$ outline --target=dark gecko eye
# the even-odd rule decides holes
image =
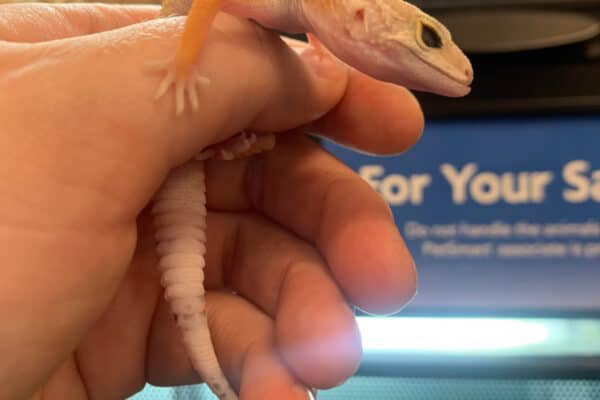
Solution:
[[[435,29],[427,24],[423,23],[421,29],[421,39],[424,44],[429,48],[438,49],[442,48],[443,44],[441,37]]]

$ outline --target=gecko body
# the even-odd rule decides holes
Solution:
[[[293,33],[310,33],[332,53],[347,64],[377,79],[445,96],[458,97],[468,94],[473,73],[469,60],[452,40],[450,33],[441,23],[414,6],[402,0],[163,0],[161,16],[187,15],[184,31],[173,59],[154,63],[153,68],[164,74],[155,97],[160,100],[174,86],[175,114],[183,114],[188,103],[194,111],[199,109],[197,94],[211,80],[200,75],[195,67],[213,20],[220,10],[255,21],[265,27]],[[165,295],[176,318],[187,353],[194,368],[220,400],[237,400],[237,395],[222,372],[213,347],[206,316],[204,297],[204,257],[206,250],[206,202],[203,161],[210,158],[230,159],[248,156],[274,147],[274,137],[243,134],[225,143],[204,150],[196,159],[174,170],[156,196],[153,212],[156,229],[157,250]]]

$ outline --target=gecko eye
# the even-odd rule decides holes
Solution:
[[[442,48],[443,44],[441,37],[434,27],[424,23],[420,23],[420,40],[426,47],[434,49],[438,49]]]

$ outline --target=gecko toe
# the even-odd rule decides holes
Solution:
[[[151,61],[146,61],[144,64],[144,69],[149,72],[159,73],[164,71],[168,65],[173,62],[170,60],[155,60]]]
[[[157,100],[164,96],[174,81],[175,75],[173,71],[168,71],[159,85],[155,93],[154,98],[156,100]]]
[[[162,73],[164,76],[160,83],[154,95],[154,99],[158,100],[166,95],[171,88],[174,87],[175,97],[175,113],[178,117],[186,111],[186,104],[189,100],[191,110],[195,112],[200,109],[199,92],[201,88],[210,84],[210,79],[200,75],[195,71],[180,77],[175,67],[173,60],[164,60],[158,61],[147,62],[145,66],[147,70],[157,73]]]
[[[191,107],[193,111],[197,111],[199,108],[199,103],[197,89],[195,83],[192,82],[188,87],[188,96]]]
[[[175,97],[176,111],[176,115],[181,115],[185,110],[185,87],[184,82],[180,81],[182,80],[177,80],[175,84]]]
[[[210,79],[204,76],[198,75],[196,75],[195,78],[197,83],[201,86],[206,86],[210,84],[211,83]]]

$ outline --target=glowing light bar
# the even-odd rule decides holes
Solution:
[[[393,317],[386,318],[372,317],[358,317],[358,322],[361,333],[365,353],[407,353],[434,353],[450,355],[520,355],[524,354],[533,355],[600,354],[600,320],[572,319],[459,318]]]

